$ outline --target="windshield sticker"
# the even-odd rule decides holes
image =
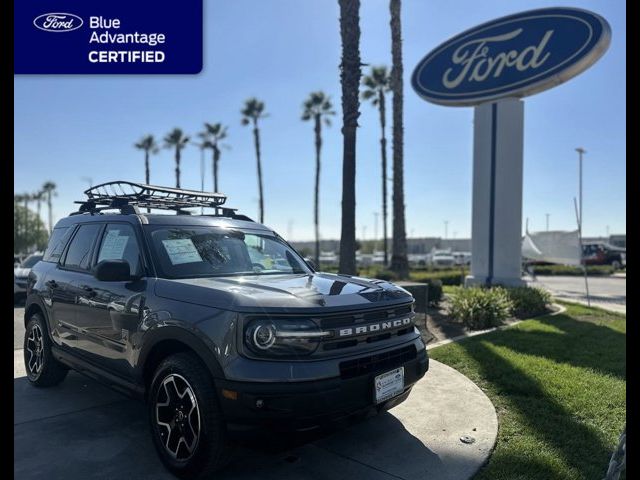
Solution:
[[[98,262],[105,260],[123,259],[123,255],[129,239],[129,236],[120,236],[120,230],[109,230],[104,238],[101,250],[99,255]]]
[[[167,240],[161,240],[172,264],[175,265],[189,263],[202,262],[203,260],[196,248],[191,239],[171,239]]]

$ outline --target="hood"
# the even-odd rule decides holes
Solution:
[[[156,285],[156,294],[162,297],[219,308],[240,311],[259,311],[290,309],[311,309],[323,312],[333,310],[347,310],[351,308],[362,308],[375,303],[402,303],[412,300],[411,294],[402,288],[385,281],[331,274],[315,273],[310,274],[254,275],[238,277],[226,277],[183,279],[176,280],[160,279]]]
[[[31,270],[30,268],[25,268],[18,267],[14,268],[14,276],[18,278],[23,278],[28,277],[29,274]]]

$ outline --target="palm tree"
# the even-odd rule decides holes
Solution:
[[[176,166],[175,170],[176,178],[176,188],[180,188],[180,170],[181,150],[186,147],[189,141],[189,137],[185,135],[180,128],[175,128],[164,137],[164,144],[165,148],[173,148],[175,153],[175,160]]]
[[[51,181],[46,181],[42,187],[43,194],[46,196],[47,205],[48,209],[48,216],[49,234],[51,234],[53,227],[52,204],[52,197],[57,195],[56,190],[57,187],[55,183]]]
[[[212,163],[213,185],[213,191],[218,193],[218,171],[221,152],[220,147],[224,145],[220,142],[227,137],[227,127],[219,123],[209,124],[211,123],[205,123],[205,131],[199,134],[203,141],[205,148],[212,148]]]
[[[366,88],[361,95],[364,100],[371,100],[372,105],[378,107],[380,120],[381,132],[381,137],[380,141],[381,147],[382,173],[382,203],[383,237],[384,259],[385,268],[388,264],[387,225],[387,166],[386,135],[385,131],[386,125],[386,99],[385,95],[390,91],[390,77],[386,66],[381,66],[377,67],[372,67],[370,75],[364,75],[362,83]]]
[[[322,122],[323,118],[326,125],[330,127],[330,120],[328,117],[335,114],[330,98],[321,91],[317,91],[310,94],[308,98],[303,104],[303,111],[301,119],[304,121],[314,120],[314,124],[316,163],[314,203],[315,246],[315,262],[319,267],[320,246],[319,223],[319,188],[321,164],[322,128]]]
[[[44,197],[44,192],[41,190],[34,192],[31,196],[34,201],[36,201],[37,220],[36,224],[37,232],[37,238],[40,238],[41,204]]]
[[[264,206],[263,187],[261,161],[260,142],[260,137],[259,133],[258,120],[267,116],[264,110],[265,107],[264,102],[260,101],[254,97],[253,97],[245,101],[245,104],[241,111],[242,117],[242,125],[247,125],[251,124],[253,127],[254,140],[257,164],[257,170],[259,193],[259,203],[260,223],[264,223]]]
[[[155,139],[153,135],[150,134],[143,137],[138,143],[134,144],[135,148],[139,149],[144,151],[145,155],[145,183],[148,184],[150,183],[150,164],[149,162],[150,154],[156,154],[159,150],[158,146]]]
[[[390,0],[390,20],[392,47],[391,89],[393,93],[393,192],[392,200],[393,204],[393,236],[391,266],[391,270],[397,273],[400,278],[407,278],[409,274],[406,233],[403,182],[403,75],[402,52],[401,21],[400,15],[401,11],[401,0]]]
[[[340,76],[342,92],[341,100],[343,113],[343,124],[342,128],[343,142],[342,212],[340,250],[339,271],[345,274],[356,274],[355,251],[356,253],[355,200],[356,135],[359,114],[359,87],[361,76],[361,65],[359,47],[360,34],[359,17],[360,0],[338,0],[340,8],[340,30],[342,49],[341,55]]]

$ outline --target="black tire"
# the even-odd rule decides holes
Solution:
[[[148,397],[148,413],[153,441],[157,451],[164,465],[174,474],[182,478],[194,479],[204,477],[226,466],[230,458],[232,449],[227,437],[225,423],[217,400],[214,382],[209,372],[198,358],[188,353],[178,353],[165,359],[157,368],[152,381]]]
[[[29,382],[38,387],[50,387],[58,384],[64,380],[68,372],[68,368],[59,362],[53,357],[51,349],[51,342],[48,332],[47,325],[44,319],[40,314],[36,313],[31,316],[27,324],[24,339],[23,347],[25,368]]]

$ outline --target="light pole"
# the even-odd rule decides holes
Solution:
[[[579,193],[578,191],[579,199],[578,201],[579,205],[579,223],[580,237],[582,238],[583,212],[583,205],[582,184],[582,180],[583,174],[582,176],[583,169],[582,164],[583,160],[583,156],[586,152],[585,148],[579,147],[575,149],[579,154]]]
[[[549,220],[550,214],[548,213],[545,214],[546,218],[546,230],[548,233],[549,229]]]
[[[444,223],[445,231],[444,238],[447,239],[448,235],[448,225],[449,221],[447,220],[445,220]]]
[[[379,212],[373,212],[374,220],[374,239],[373,250],[374,254],[377,248],[378,234],[378,220]]]

